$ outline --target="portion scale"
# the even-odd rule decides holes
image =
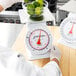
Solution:
[[[76,18],[72,17],[66,17],[68,18],[64,19],[65,20],[61,23],[60,28],[61,35],[62,37],[59,42],[63,44],[73,48],[76,49]]]

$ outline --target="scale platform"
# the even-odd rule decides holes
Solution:
[[[48,8],[44,7],[44,12],[43,13],[44,18],[41,22],[43,21],[45,22],[46,21],[46,24],[48,22],[49,24],[48,25],[55,25],[55,18],[54,15],[50,12]],[[24,9],[20,9],[18,12],[19,12],[20,20],[21,20],[21,23],[24,23],[25,24],[25,23],[29,23],[29,22],[35,22],[29,19],[29,14],[27,13],[27,10]],[[40,21],[39,21],[40,22]]]

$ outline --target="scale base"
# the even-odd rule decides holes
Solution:
[[[75,49],[76,49],[76,43],[71,43],[66,41],[62,38],[58,40],[58,43],[60,43],[67,46],[72,48]]]
[[[36,60],[46,58],[50,58],[50,52],[45,53],[47,54],[39,55],[32,54],[29,56],[29,60]]]
[[[28,60],[36,60],[46,58],[50,58],[50,52],[52,51],[49,51],[44,54],[32,54],[26,47],[28,58]]]

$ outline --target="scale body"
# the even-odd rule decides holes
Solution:
[[[76,49],[76,18],[72,17],[66,17],[68,18],[64,19],[60,26],[60,32],[62,37],[59,42],[63,44],[72,48]]]
[[[32,60],[44,58],[49,58],[50,56],[51,49],[52,43],[52,36],[48,28],[47,29],[47,25],[55,25],[55,19],[52,13],[50,13],[49,9],[46,7],[44,7],[44,11],[42,15],[43,15],[44,19],[41,21],[32,21],[30,18],[30,17],[27,12],[25,6],[24,9],[20,10],[19,9],[19,14],[21,22],[22,23],[26,23],[26,30],[27,28],[26,32],[27,32],[25,36],[25,47],[28,54],[27,53],[29,60]],[[42,42],[38,42],[39,36],[40,34],[40,41]],[[41,30],[41,35],[40,33]],[[37,36],[34,36],[35,35]],[[34,38],[36,39],[33,39]],[[39,44],[40,43],[42,44]]]
[[[52,43],[52,36],[48,28],[47,27],[46,22],[44,21],[34,21],[36,22],[33,21],[31,22],[30,22],[26,24],[27,28],[27,32],[25,40],[25,47],[27,51],[29,56],[28,55],[30,61],[31,60],[45,58],[49,58],[50,56],[51,49]]]

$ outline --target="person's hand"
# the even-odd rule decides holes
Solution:
[[[4,9],[0,4],[0,12]]]
[[[60,51],[59,50],[56,46],[52,46],[51,55],[50,53],[50,58],[51,60],[56,59],[59,61],[60,61],[61,55]]]

